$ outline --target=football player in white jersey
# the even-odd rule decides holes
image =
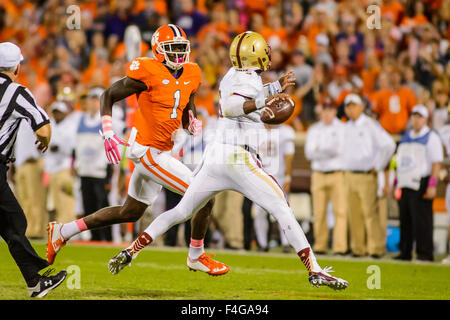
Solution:
[[[263,169],[270,175],[272,175],[287,195],[290,188],[292,162],[295,150],[295,132],[293,128],[288,125],[283,124],[279,125],[270,125],[266,124],[267,132],[262,132],[258,153],[261,157]],[[256,237],[260,250],[265,251],[269,251],[268,237],[269,225],[268,212],[258,205],[255,205],[253,209],[254,217],[254,226]],[[280,240],[284,252],[290,252],[290,246],[282,230],[280,225],[278,225],[280,230]]]
[[[295,250],[308,271],[310,283],[315,286],[328,286],[334,289],[345,289],[348,285],[348,281],[329,275],[330,268],[321,268],[317,262],[312,250],[285,197],[283,190],[273,178],[263,170],[256,151],[258,146],[258,130],[266,130],[260,118],[260,111],[266,104],[265,91],[276,93],[271,99],[289,99],[286,94],[279,93],[290,81],[285,78],[268,85],[268,90],[265,90],[260,74],[270,67],[270,49],[262,36],[255,32],[247,31],[235,37],[230,47],[230,56],[233,67],[229,70],[222,80],[219,87],[221,112],[217,122],[216,139],[206,147],[202,163],[198,166],[193,180],[179,204],[174,208],[158,216],[133,244],[119,253],[109,261],[108,266],[111,273],[116,274],[133,260],[141,249],[163,234],[172,226],[187,220],[220,191],[227,190],[235,190],[266,210],[278,221],[289,243]],[[198,269],[188,257],[188,267]],[[140,238],[150,239],[143,246]]]

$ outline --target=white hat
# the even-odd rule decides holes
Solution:
[[[363,103],[359,95],[351,93],[352,94],[348,94],[344,100],[344,106],[345,106],[351,103],[361,105],[363,105]]]
[[[315,42],[320,45],[328,46],[329,44],[329,39],[327,35],[323,34],[318,34],[315,38]]]
[[[412,110],[411,114],[415,114],[413,113],[419,114],[423,117],[427,119],[429,115],[427,107],[423,105],[416,105]]]
[[[68,109],[66,104],[63,102],[58,101],[51,104],[51,110],[54,111],[59,111],[63,113],[67,113]]]
[[[104,89],[100,87],[95,87],[90,90],[87,95],[88,98],[100,98],[104,91]]]
[[[10,42],[3,42],[1,43],[0,44],[0,67],[6,68],[18,66],[17,65],[24,59],[18,46]]]

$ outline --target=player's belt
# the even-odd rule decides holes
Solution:
[[[333,170],[331,171],[316,171],[323,174],[330,174],[342,172],[341,170]]]
[[[350,170],[351,173],[360,174],[371,174],[374,172],[371,170],[367,171],[357,170]]]

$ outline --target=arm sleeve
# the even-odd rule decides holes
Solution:
[[[16,101],[15,111],[21,115],[30,125],[34,132],[46,124],[50,123],[49,117],[45,110],[38,106],[33,95],[28,89],[24,87],[20,87],[18,94]]]
[[[144,62],[144,58],[136,58],[131,62],[127,68],[126,72],[126,76],[135,80],[141,81],[142,82],[149,88],[151,87],[150,78],[150,73],[147,68],[146,64]]]

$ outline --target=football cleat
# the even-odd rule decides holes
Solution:
[[[66,240],[62,237],[61,232],[61,228],[63,224],[56,222],[50,222],[47,227],[48,237],[48,239],[46,251],[46,255],[47,261],[52,265],[54,261],[57,253],[60,251],[62,247],[66,245]]]
[[[191,260],[189,256],[187,258],[187,264],[188,268],[192,271],[201,271],[213,276],[217,276],[225,274],[231,269],[226,265],[210,258],[214,256],[214,254],[208,255],[207,256],[204,252],[198,259],[197,261]]]
[[[318,287],[323,286],[327,286],[335,290],[342,290],[347,288],[348,287],[348,283],[346,280],[331,276],[328,272],[333,272],[330,267],[326,267],[319,272],[310,272],[309,275],[309,281],[313,286]]]
[[[33,287],[28,287],[28,292],[30,297],[35,298],[33,297],[41,298],[47,295],[49,291],[53,290],[57,287],[63,282],[66,277],[67,273],[65,270],[61,271],[53,276],[49,276],[55,269],[48,269],[44,274],[39,277],[37,284]]]
[[[131,261],[133,260],[132,256],[131,252],[130,254],[131,249],[125,249],[120,252],[108,262],[108,268],[111,274],[118,274],[122,269],[128,265],[131,265]]]

